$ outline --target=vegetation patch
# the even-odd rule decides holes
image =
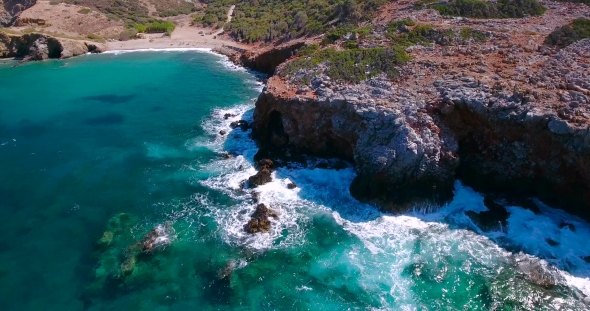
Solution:
[[[388,0],[294,0],[290,1],[262,0],[236,1],[232,0],[206,0],[208,6],[203,11],[196,14],[195,23],[210,27],[220,27],[225,21],[228,8],[235,4],[234,16],[231,22],[223,27],[235,40],[247,42],[287,40],[312,35],[318,35],[334,29],[343,24],[357,25],[361,22],[370,20],[374,14]]]
[[[482,0],[451,0],[445,3],[421,4],[424,6],[436,9],[441,15],[469,17],[474,18],[521,18],[527,16],[538,16],[543,15],[546,9],[536,0],[499,0],[496,2],[489,2]]]
[[[83,8],[79,10],[78,13],[83,14],[87,14],[91,12],[92,12],[92,10],[87,8]]]
[[[428,44],[433,42],[440,45],[445,45],[463,44],[470,41],[479,42],[484,42],[488,40],[488,35],[487,33],[466,27],[459,30],[449,29],[436,29],[429,25],[417,25],[412,29],[406,28],[415,24],[413,21],[407,20],[403,21],[394,21],[390,22],[387,32],[387,36],[393,41],[395,45],[401,46],[406,48],[414,45],[423,44]]]
[[[164,17],[182,14],[189,14],[197,10],[193,2],[189,2],[182,0],[144,0],[143,2],[140,0],[51,0],[54,1],[60,1],[65,3],[79,5],[91,8],[95,10],[103,13],[113,20],[122,20],[128,28],[136,24],[140,24],[151,23],[159,17]],[[144,4],[146,2],[154,6],[156,10],[156,16],[150,16],[148,9]]]
[[[346,23],[348,24],[341,24],[326,32],[322,41],[322,45],[325,45],[333,43],[341,39],[350,40],[354,40],[361,39],[369,35],[373,29],[371,25],[366,26],[362,27],[357,27],[354,25]]]
[[[399,74],[397,68],[401,65],[410,60],[410,58],[401,47],[391,47],[389,48],[375,48],[363,49],[359,48],[342,50],[337,50],[333,48],[328,48],[314,53],[305,57],[301,57],[290,62],[285,65],[280,72],[281,76],[296,75],[300,72],[304,72],[299,79],[303,82],[308,83],[315,74],[309,71],[324,63],[327,69],[325,73],[334,80],[354,83],[358,83],[369,78],[381,73],[385,73],[389,78],[396,78]]]
[[[575,42],[586,38],[590,38],[590,19],[580,18],[573,21],[569,24],[563,26],[556,29],[545,38],[544,44],[550,46],[556,46],[562,48],[567,46]]]
[[[158,21],[154,21],[150,23],[142,24],[137,24],[132,28],[135,28],[138,32],[143,33],[165,33],[169,36],[175,28],[175,24],[169,21],[164,21],[160,20]]]

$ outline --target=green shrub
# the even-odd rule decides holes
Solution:
[[[263,0],[238,1],[232,0],[208,0],[208,5],[200,19],[194,22],[207,26],[212,26],[215,21],[214,16],[220,21],[225,21],[227,9],[230,5],[235,4],[234,17],[230,23],[225,27],[228,33],[237,40],[246,42],[287,40],[310,35],[316,35],[337,30],[342,25],[348,25],[355,30],[360,22],[369,21],[381,5],[385,4],[388,0],[293,0],[289,1]],[[357,35],[365,35],[371,32],[371,27],[362,27]],[[338,34],[334,33],[326,42],[335,41]]]
[[[175,28],[175,24],[169,21],[157,20],[146,24],[136,24],[131,27],[138,32],[147,33],[165,33],[169,36]]]
[[[147,26],[142,24],[137,24],[133,26],[137,31],[137,32],[141,33],[145,33],[147,30]]]
[[[310,44],[312,45],[307,45],[301,48],[297,51],[297,55],[300,56],[307,56],[312,54],[318,50],[319,49],[319,45],[317,44]]]
[[[521,18],[528,15],[533,16],[538,16],[543,15],[546,9],[536,0],[499,0],[496,2],[489,2],[481,0],[450,0],[449,2],[432,4],[430,6],[438,11],[441,15],[469,17],[476,18]]]
[[[324,49],[306,57],[301,57],[290,62],[285,65],[279,73],[284,76],[292,75],[301,69],[311,69],[322,63],[328,67],[326,74],[335,80],[357,83],[384,72],[389,78],[396,78],[399,74],[397,67],[410,60],[409,56],[405,52],[402,47],[392,47],[390,48],[351,49],[339,51],[332,48]],[[304,76],[304,82],[308,82],[311,76]]]
[[[131,39],[136,37],[137,33],[137,30],[133,28],[132,28],[122,31],[119,35],[119,40],[122,41],[127,41]]]
[[[430,25],[419,25],[410,30],[406,29],[400,30],[402,25],[406,25],[405,21],[394,21],[390,23],[387,33],[387,36],[397,45],[405,47],[409,47],[414,45],[435,43],[441,45],[449,45],[465,43],[458,39],[465,41],[471,40],[481,42],[487,41],[488,35],[484,32],[469,28],[463,28],[459,31],[451,29],[435,29]]]
[[[562,48],[567,46],[581,39],[590,38],[590,19],[580,18],[573,21],[569,24],[556,29],[545,38],[544,44],[550,46],[556,46]]]
[[[486,34],[480,31],[467,27],[460,29],[459,35],[461,39],[466,40],[473,40],[479,42],[484,42],[488,40],[488,38]]]
[[[91,12],[92,12],[92,10],[87,8],[82,8],[84,9],[81,9],[77,12],[83,14],[87,14]]]

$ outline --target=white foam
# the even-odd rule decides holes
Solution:
[[[385,309],[414,310],[416,306],[413,280],[403,273],[412,264],[423,263],[446,265],[459,263],[473,269],[496,271],[515,268],[510,266],[519,255],[532,259],[543,258],[541,262],[558,268],[567,285],[577,288],[586,295],[590,295],[589,265],[581,258],[590,254],[590,226],[582,220],[544,206],[543,215],[537,215],[518,207],[509,207],[510,216],[506,232],[483,232],[466,216],[465,211],[487,211],[481,195],[457,181],[453,201],[434,212],[426,214],[419,210],[398,216],[385,214],[373,207],[356,201],[349,193],[349,186],[355,176],[353,168],[337,170],[301,168],[278,168],[272,175],[273,181],[254,189],[242,189],[242,182],[257,172],[252,164],[257,148],[248,131],[232,130],[228,124],[241,119],[252,120],[252,103],[225,109],[217,109],[201,124],[208,137],[200,137],[187,141],[186,148],[206,148],[219,153],[227,151],[236,155],[232,158],[215,160],[209,163],[189,165],[188,169],[197,172],[207,172],[192,181],[225,194],[235,200],[231,206],[217,206],[200,194],[193,198],[219,226],[219,233],[226,244],[262,250],[300,246],[313,241],[306,241],[309,225],[318,215],[332,217],[335,223],[354,237],[352,245],[343,245],[336,258],[330,257],[329,265],[347,267],[342,275],[354,275],[363,290],[377,295]],[[278,212],[279,220],[270,219],[273,227],[269,233],[251,235],[244,232],[244,228],[256,206],[250,199],[252,190],[258,192],[260,201]],[[521,247],[527,254],[514,254],[502,247],[507,240],[511,246]],[[576,232],[558,228],[563,218],[576,225]],[[547,237],[559,242],[559,246],[553,247],[547,244]],[[570,303],[560,298],[552,301],[553,305]],[[305,292],[312,289],[301,285],[296,290]],[[295,189],[286,188],[291,181],[299,186]],[[179,217],[196,211],[185,211],[174,216]],[[320,257],[316,273],[322,274]],[[227,135],[218,135],[221,130],[227,131]],[[225,113],[233,116],[224,119]],[[475,270],[471,273],[485,273]],[[350,272],[356,269],[361,273]]]

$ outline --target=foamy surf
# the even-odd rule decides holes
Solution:
[[[590,255],[590,227],[586,222],[546,206],[542,207],[543,214],[538,215],[519,207],[506,207],[510,213],[506,230],[483,232],[465,215],[467,211],[481,212],[487,210],[481,195],[457,181],[453,201],[442,207],[418,207],[412,212],[396,216],[383,213],[373,207],[356,201],[350,194],[348,188],[356,174],[351,167],[338,170],[313,168],[306,166],[276,169],[272,174],[273,181],[253,189],[243,186],[248,177],[257,173],[252,163],[258,146],[250,137],[251,131],[230,128],[231,122],[243,119],[252,121],[252,103],[228,109],[216,109],[201,124],[208,137],[200,137],[187,141],[186,148],[207,148],[220,154],[220,159],[191,167],[195,171],[205,171],[207,177],[198,177],[193,181],[227,196],[235,203],[225,206],[203,203],[208,214],[218,224],[220,237],[227,245],[259,251],[304,248],[317,243],[314,224],[319,219],[329,218],[342,230],[349,233],[352,240],[326,260],[332,265],[346,267],[342,275],[355,278],[362,291],[376,296],[385,309],[413,310],[423,304],[418,297],[428,297],[427,292],[416,292],[425,276],[432,277],[435,283],[444,284],[449,277],[455,277],[460,286],[468,286],[469,279],[475,276],[492,280],[489,286],[491,296],[514,292],[506,297],[522,304],[525,309],[532,310],[542,302],[545,309],[577,309],[586,295],[590,295],[589,265],[582,257]],[[559,286],[568,286],[572,288],[565,298],[550,295],[544,299],[518,297],[529,292],[538,295],[537,288],[529,284],[525,273],[529,269],[541,269],[556,280]],[[257,191],[260,202],[279,213],[278,220],[271,219],[272,227],[270,232],[262,234],[248,234],[243,229],[257,206],[252,199],[252,191]],[[312,292],[312,287],[302,286],[295,289],[301,293]],[[570,222],[576,229],[559,227],[562,221]],[[559,242],[558,246],[548,245],[547,239]],[[287,185],[294,181],[298,187],[289,190]],[[317,266],[317,277],[321,277],[323,267]],[[511,247],[522,249],[517,254],[510,251]],[[223,156],[227,151],[232,157]]]

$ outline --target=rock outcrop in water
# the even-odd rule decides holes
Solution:
[[[12,35],[0,32],[0,58],[21,58],[25,61],[42,60],[53,58],[64,59],[88,53],[100,53],[106,49],[100,44],[93,42],[87,42],[53,37],[41,34],[34,33],[21,35]]]
[[[270,209],[264,204],[261,203],[257,205],[255,212],[252,215],[251,219],[244,227],[244,231],[251,234],[258,233],[262,233],[270,231],[271,227],[271,223],[269,218],[278,219],[278,215],[274,210]]]

